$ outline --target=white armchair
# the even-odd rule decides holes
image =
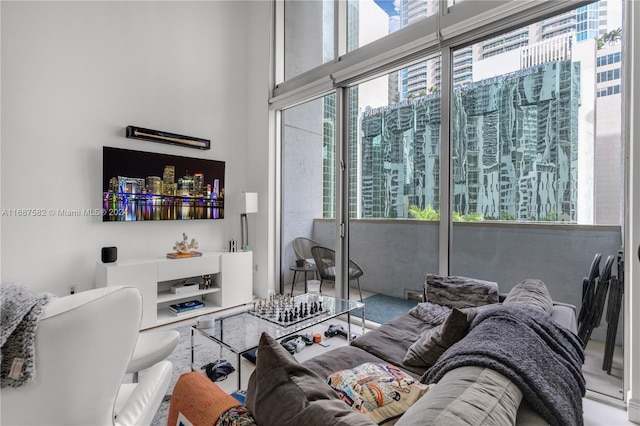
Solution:
[[[145,425],[150,424],[168,388],[172,373],[172,363],[163,360],[149,369],[139,383],[129,384],[121,383],[132,357],[138,336],[142,312],[142,296],[136,288],[122,286],[95,289],[55,299],[48,303],[38,323],[35,340],[35,377],[33,381],[19,387],[4,387],[1,392],[0,424],[23,425]]]

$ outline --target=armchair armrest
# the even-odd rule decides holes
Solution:
[[[168,361],[161,361],[147,370],[139,383],[130,385],[124,384],[121,386],[116,403],[116,411],[115,424],[120,426],[139,425],[149,425],[152,421],[154,416],[162,401],[169,386],[173,370],[172,364]]]

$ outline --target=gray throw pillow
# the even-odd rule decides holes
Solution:
[[[248,384],[245,404],[252,414],[257,424],[261,426],[296,426],[300,425],[317,426],[335,425],[340,426],[370,426],[376,424],[368,416],[354,411],[342,401],[324,379],[300,364],[277,341],[267,334],[263,332],[259,345],[255,371],[251,376]]]
[[[544,282],[538,279],[528,278],[517,284],[508,294],[503,302],[504,305],[513,304],[519,304],[537,308],[551,315],[553,308],[553,301]]]
[[[442,276],[431,274],[426,274],[424,289],[427,302],[433,303],[454,308],[464,308],[496,303],[499,301],[498,288],[498,283],[465,277],[455,276]]]
[[[453,309],[443,324],[428,330],[422,334],[420,338],[410,346],[403,360],[404,364],[415,367],[429,367],[434,364],[441,355],[451,346],[463,338],[467,333],[471,321],[475,315],[475,311],[472,311],[468,314],[454,307]]]

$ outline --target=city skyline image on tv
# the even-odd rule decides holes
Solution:
[[[103,221],[138,221],[161,220],[224,219],[224,187],[225,163],[221,161],[108,147],[103,147]]]

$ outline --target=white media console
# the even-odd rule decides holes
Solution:
[[[174,259],[164,258],[134,259],[108,263],[96,262],[96,287],[123,285],[129,285],[137,287],[143,295],[143,314],[141,330],[202,315],[252,302],[252,252],[206,252],[198,257]],[[201,283],[203,275],[210,275],[212,287],[202,290],[196,287],[174,295],[170,287],[185,280]],[[173,313],[167,308],[171,305],[196,299],[204,302],[205,308],[177,314]]]

